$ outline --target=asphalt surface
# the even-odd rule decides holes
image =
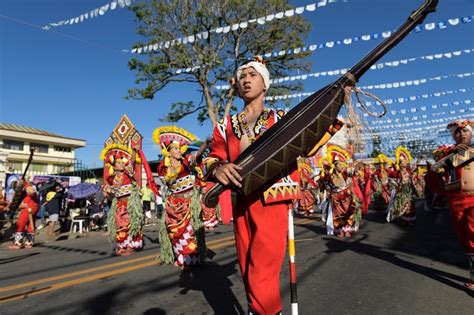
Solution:
[[[55,239],[49,239],[40,233],[38,245],[31,249],[8,250],[6,241],[0,249],[0,314],[246,314],[247,306],[234,246],[232,226],[221,225],[207,236],[208,245],[216,254],[208,264],[182,273],[177,267],[158,265],[156,259],[158,251],[158,224],[145,227],[145,250],[128,257],[111,257],[111,246],[101,231],[80,235],[62,235]],[[409,227],[385,223],[383,215],[372,213],[364,218],[359,234],[349,240],[326,235],[324,225],[316,218],[295,218],[296,250],[299,314],[472,314],[474,307],[473,292],[462,287],[468,276],[468,262],[456,239],[450,220],[448,211],[425,212],[418,202],[416,227]],[[290,297],[288,268],[285,262],[281,275],[281,290],[284,302],[284,314],[290,314]]]

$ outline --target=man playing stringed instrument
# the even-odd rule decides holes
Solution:
[[[280,178],[271,182],[269,186],[256,191],[245,197],[238,194],[234,200],[233,207],[234,229],[238,258],[251,314],[277,314],[283,309],[279,289],[280,272],[285,253],[288,224],[288,209],[292,204],[292,200],[300,199],[299,178],[296,162],[294,165],[282,170]],[[265,108],[264,103],[265,94],[270,85],[269,71],[260,57],[256,57],[254,61],[249,62],[238,68],[233,86],[244,101],[244,109],[238,114],[226,117],[219,122],[214,129],[210,152],[204,161],[206,172],[206,177],[229,186],[241,188],[242,178],[238,172],[242,169],[233,163],[242,152],[280,119],[286,113],[281,110]]]
[[[455,145],[447,146],[442,146],[433,152],[433,156],[438,162],[433,165],[434,169],[444,168],[445,182],[445,189],[448,196],[451,213],[451,217],[459,240],[469,260],[470,266],[470,281],[464,285],[468,288],[474,291],[474,149],[472,145],[472,127],[473,121],[465,120],[457,120],[450,123],[447,127],[451,133],[455,141]]]

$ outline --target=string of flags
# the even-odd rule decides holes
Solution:
[[[383,131],[373,131],[371,134],[367,133],[363,135],[362,134],[362,139],[366,140],[370,140],[377,139],[383,136],[391,136],[397,134],[407,134],[409,133],[413,135],[417,135],[422,133],[424,132],[428,132],[432,133],[434,131],[432,130],[437,130],[441,131],[446,128],[446,123],[439,123],[439,122],[436,124],[432,124],[428,126],[419,127],[415,127],[403,130]],[[395,140],[399,140],[397,139],[392,139]]]
[[[383,131],[375,131],[372,133],[378,135],[389,134],[393,134],[402,132],[409,133],[414,131],[410,128],[411,129],[406,129],[407,127],[416,126],[420,126],[432,124],[437,123],[444,123],[456,119],[472,117],[474,116],[474,114],[468,114],[459,115],[447,117],[443,117],[434,119],[411,122],[400,124],[395,124],[383,126],[378,126],[377,129],[389,129],[404,128],[403,130]]]
[[[438,81],[450,78],[460,78],[462,79],[471,77],[474,73],[474,72],[468,72],[464,73],[450,74],[445,75],[437,76],[426,78],[397,82],[377,84],[375,85],[366,85],[359,88],[369,90],[376,89],[392,89],[405,87],[410,86],[416,86],[427,83],[430,81]]]
[[[97,17],[105,15],[109,10],[112,11],[119,8],[124,8],[129,6],[137,0],[115,0],[102,6],[91,10],[80,15],[69,19],[63,20],[56,22],[52,22],[42,27],[43,30],[49,30],[52,28],[64,26],[69,25],[78,24]]]
[[[469,78],[474,75],[474,72],[469,72],[465,73],[449,74],[427,78],[418,79],[402,81],[400,82],[384,83],[372,85],[366,85],[359,88],[369,90],[374,89],[389,89],[400,88],[410,86],[415,86],[426,83],[430,81],[438,81],[450,78],[457,78],[462,79]],[[418,96],[411,96],[407,98],[399,98],[395,100],[393,99],[388,99],[386,104],[398,103],[402,103],[409,100],[432,97],[430,95],[437,96],[444,96],[442,95],[457,93],[453,91],[449,91],[444,93],[433,93],[425,94]],[[311,95],[316,92],[305,92],[282,95],[270,96],[265,97],[266,100],[282,100],[294,98],[306,97]],[[461,89],[455,90],[461,92],[466,92],[472,90],[472,88],[467,88],[465,89]],[[375,105],[375,102],[366,102],[365,105]]]
[[[385,31],[372,34],[368,34],[340,40],[329,41],[321,44],[315,44],[288,50],[282,50],[265,53],[262,55],[266,58],[295,54],[311,51],[315,51],[316,49],[331,48],[342,45],[350,45],[356,42],[383,39],[388,38],[392,33],[392,31]],[[474,17],[474,15],[464,17],[452,18],[445,21],[426,23],[422,25],[418,25],[412,32],[418,33],[425,31],[442,30],[454,26],[471,23]],[[156,51],[163,48],[169,48],[158,44],[151,44],[147,46],[136,48],[131,52],[139,54],[145,52]],[[178,69],[176,70],[176,74],[186,73],[190,73],[200,69],[203,65],[196,65],[196,66]]]
[[[400,104],[415,101],[421,99],[427,99],[433,97],[441,97],[460,93],[464,93],[472,91],[474,88],[469,87],[471,88],[461,88],[453,90],[440,91],[438,92],[428,93],[406,97],[391,98],[383,100],[383,102],[387,105],[391,105],[399,103]],[[376,102],[371,101],[367,101],[363,104],[367,106],[372,106],[377,105]]]
[[[460,89],[440,91],[431,93],[425,93],[420,95],[416,95],[405,97],[392,98],[384,99],[383,101],[386,105],[401,104],[418,100],[422,99],[426,99],[434,97],[441,97],[461,93],[471,92],[474,88],[458,88]],[[290,99],[295,98],[306,97],[311,95],[315,92],[303,92],[299,93],[289,94],[283,95],[271,96],[265,97],[265,100],[269,100]],[[377,106],[378,104],[373,101],[367,101],[363,103],[366,106]],[[356,107],[360,107],[360,104],[356,104]]]
[[[435,104],[428,106],[424,105],[419,107],[413,107],[409,109],[392,110],[387,113],[391,115],[396,116],[407,115],[422,112],[427,112],[428,108],[435,109],[444,109],[450,107],[465,106],[463,105],[470,106],[473,100],[467,99],[462,101],[456,101],[445,103],[439,105]],[[369,123],[372,125],[383,125],[388,123],[392,123],[392,119],[388,118],[389,119],[375,119]],[[424,114],[420,116],[403,117],[403,120],[407,121],[411,119],[412,120],[424,119],[428,117],[428,116]],[[467,111],[474,111],[474,107],[458,109],[461,114]],[[443,112],[441,113],[432,112],[430,116],[438,116],[443,115]],[[393,121],[398,122],[402,119],[396,117]]]
[[[370,67],[370,70],[380,70],[386,67],[394,68],[402,65],[406,65],[412,62],[417,61],[430,61],[437,60],[445,58],[450,59],[454,57],[459,57],[463,55],[470,54],[474,51],[473,47],[468,49],[458,50],[449,52],[441,53],[430,54],[422,56],[401,59],[399,60],[383,62],[375,64]],[[344,74],[350,69],[345,68],[333,70],[323,71],[298,75],[275,78],[271,80],[271,83],[274,84],[293,81],[301,81],[306,80],[313,77],[315,78],[327,76],[339,76]],[[224,85],[218,85],[214,88],[219,89],[230,89],[229,83]]]
[[[302,6],[292,9],[245,21],[235,23],[231,25],[225,25],[206,31],[182,37],[167,41],[163,41],[159,43],[151,44],[139,47],[133,48],[130,53],[140,54],[171,47],[177,44],[191,44],[196,41],[208,39],[210,33],[221,34],[228,33],[228,32],[246,28],[251,24],[257,24],[262,25],[275,19],[282,19],[287,17],[291,17],[295,15],[302,15],[305,11],[314,12],[318,8],[324,7],[330,4],[338,2],[348,3],[348,0],[323,0],[316,3],[312,3],[305,6]]]

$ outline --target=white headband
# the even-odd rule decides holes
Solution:
[[[460,126],[456,125],[455,125],[451,127],[450,126],[449,130],[452,136],[454,136],[455,133],[458,128],[462,128]],[[468,125],[464,127],[461,129],[466,129],[470,131],[472,134],[473,130],[471,126],[471,125]]]
[[[236,75],[237,82],[243,70],[247,68],[252,67],[262,76],[264,82],[265,88],[268,92],[268,90],[270,86],[270,77],[269,72],[265,65],[262,63],[257,61],[253,61],[239,67],[237,70]]]

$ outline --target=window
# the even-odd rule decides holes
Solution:
[[[54,151],[61,152],[71,152],[71,148],[70,147],[58,146],[54,146]]]
[[[12,150],[23,151],[24,143],[19,141],[9,140],[4,139],[3,142],[3,148],[6,149]]]
[[[47,164],[39,163],[31,163],[31,170],[34,172],[40,172],[44,173],[47,172]]]
[[[36,153],[48,153],[49,146],[45,144],[35,143],[30,143],[30,148],[35,150]]]
[[[20,161],[10,161],[6,163],[6,168],[9,172],[14,173],[19,173],[23,172],[23,163]]]

